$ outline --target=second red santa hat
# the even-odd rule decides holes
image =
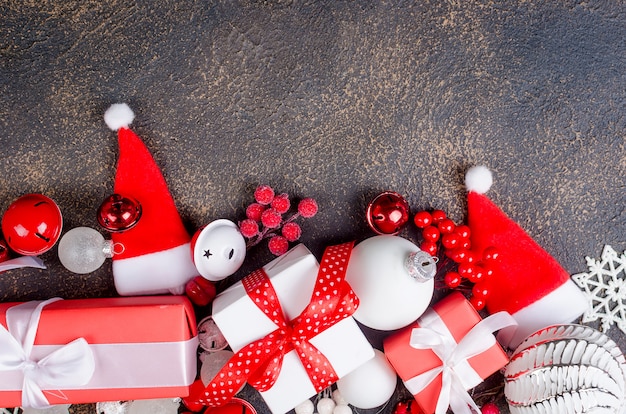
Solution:
[[[467,207],[468,211],[467,223],[471,230],[471,249],[482,253],[486,247],[495,246],[500,253],[499,258],[493,265],[494,274],[489,282],[490,293],[485,304],[489,313],[508,311],[518,322],[518,329],[503,331],[497,339],[504,345],[512,349],[528,336],[538,330],[554,324],[569,323],[580,317],[589,305],[581,290],[574,284],[569,275],[557,261],[528,235],[523,229],[496,206],[485,194],[491,186],[493,180],[491,171],[486,166],[477,166],[469,169],[466,174],[465,182],[468,193]]]
[[[184,293],[185,284],[198,274],[190,252],[190,236],[186,230],[161,172],[149,151],[141,140],[129,127],[134,118],[134,114],[127,104],[113,104],[105,113],[104,118],[109,128],[118,132],[119,155],[114,187],[114,193],[136,199],[142,207],[142,214],[137,224],[124,232],[112,233],[112,239],[116,246],[116,253],[113,257],[113,275],[117,292],[121,295],[142,295],[167,293],[180,294]]]

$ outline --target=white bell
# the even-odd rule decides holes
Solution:
[[[192,240],[191,245],[194,263],[199,273],[205,278],[211,281],[218,281],[223,279],[236,272],[242,264],[246,255],[246,243],[236,224],[229,220],[225,219],[219,219],[210,223],[201,229],[197,231]]]

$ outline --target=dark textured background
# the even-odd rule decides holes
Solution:
[[[465,209],[463,175],[468,166],[486,163],[494,172],[495,183],[488,195],[573,274],[587,270],[585,256],[597,257],[606,243],[620,252],[626,250],[626,150],[624,141],[626,121],[626,3],[622,1],[527,1],[511,2],[436,0],[390,2],[220,1],[163,0],[158,2],[1,0],[0,11],[0,211],[21,194],[40,191],[55,199],[63,211],[66,231],[79,225],[97,228],[95,209],[112,190],[117,152],[116,136],[103,123],[103,113],[112,102],[127,102],[137,114],[133,129],[143,138],[161,168],[190,232],[216,218],[240,219],[256,185],[265,183],[296,197],[314,196],[321,206],[319,215],[303,223],[303,242],[319,257],[325,245],[372,236],[363,219],[366,205],[376,193],[389,189],[405,194],[413,210],[444,208],[455,221],[463,221]],[[94,274],[80,276],[67,272],[58,262],[55,249],[43,256],[49,270],[10,271],[0,275],[0,301],[43,299],[55,295],[70,298],[114,295],[109,262]],[[238,277],[272,259],[262,245],[251,251]],[[398,393],[383,411],[390,413],[396,401],[407,396],[400,384]],[[609,332],[625,349],[625,337],[614,327]],[[250,395],[260,412],[266,411],[261,400]],[[90,413],[91,406],[80,406],[73,410]],[[403,235],[413,239],[415,229],[407,229]]]

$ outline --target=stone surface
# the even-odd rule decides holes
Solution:
[[[97,228],[96,209],[112,191],[117,151],[116,136],[103,124],[103,112],[114,102],[127,102],[137,115],[132,128],[142,137],[158,162],[190,232],[216,218],[241,219],[257,184],[270,184],[278,191],[319,200],[320,214],[303,223],[303,241],[319,258],[325,245],[372,236],[363,217],[368,202],[381,191],[393,190],[405,195],[413,210],[444,208],[455,221],[463,220],[465,209],[463,173],[471,165],[486,164],[495,172],[490,197],[572,273],[586,270],[585,255],[595,256],[607,243],[619,251],[626,250],[626,141],[626,3],[622,1],[497,2],[428,0],[395,2],[221,1],[166,0],[157,2],[4,0],[0,7],[0,212],[22,193],[41,192],[55,199],[63,211],[66,230],[82,225]],[[49,270],[8,271],[0,276],[0,301],[18,301],[60,296],[70,298],[115,295],[109,263],[90,275],[74,275],[62,268],[54,250],[42,256]],[[264,245],[251,250],[243,268],[232,281],[271,259]],[[397,400],[408,397],[400,384],[393,400],[381,412],[390,413]],[[264,413],[264,404],[248,390],[250,400]],[[610,332],[625,349],[626,341],[615,329]],[[92,406],[75,406],[73,412],[93,412]],[[415,240],[417,232],[410,227],[402,235]],[[368,332],[376,346],[380,344],[380,333]]]

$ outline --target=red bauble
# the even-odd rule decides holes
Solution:
[[[423,414],[423,411],[419,407],[415,400],[411,399],[412,400],[402,401],[398,402],[393,413],[394,414]]]
[[[185,289],[186,294],[193,303],[198,306],[205,306],[212,302],[216,295],[216,288],[214,283],[201,276],[196,276],[186,284]]]
[[[410,209],[407,201],[398,193],[391,191],[385,191],[377,196],[373,201],[369,203],[366,214],[368,224],[372,230],[378,234],[383,234],[396,235],[409,220],[409,213]]]
[[[142,213],[142,208],[138,201],[132,198],[117,194],[113,194],[104,200],[98,209],[97,214],[98,223],[105,229],[110,232],[121,232],[129,229],[135,226],[138,222]]]
[[[500,411],[496,404],[492,403],[485,403],[481,408],[481,413],[484,414],[500,414]]]
[[[62,217],[60,209],[53,200],[41,194],[27,194],[17,199],[9,206],[2,219],[2,232],[10,249],[21,255],[33,256],[41,254],[52,248],[60,237],[62,229]]]

